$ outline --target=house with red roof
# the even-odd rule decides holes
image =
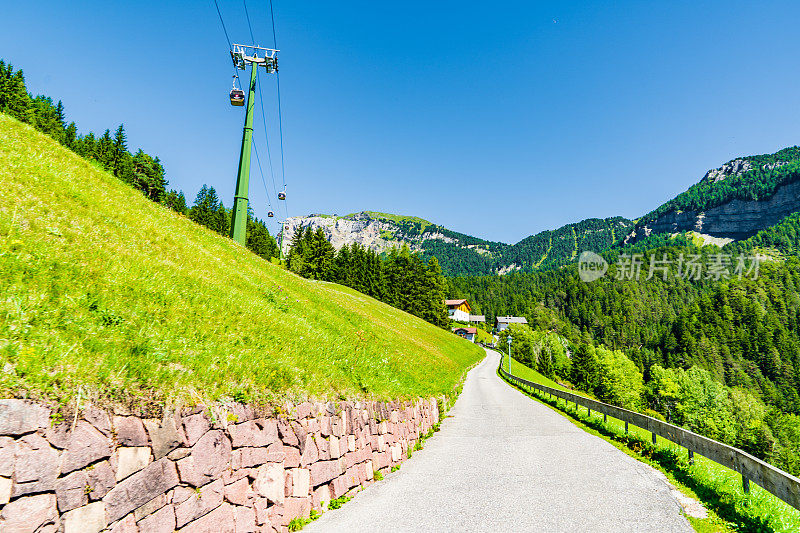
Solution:
[[[453,332],[458,335],[474,343],[477,333],[477,327],[458,327],[454,328]]]

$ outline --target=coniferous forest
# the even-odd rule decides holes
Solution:
[[[295,233],[287,259],[287,265],[290,270],[306,278],[333,282],[345,285],[441,327],[448,327],[449,320],[444,302],[445,298],[445,280],[437,259],[433,256],[425,263],[417,253],[411,253],[407,247],[392,250],[383,256],[358,244],[342,247],[337,253],[320,228],[315,231],[304,228]]]

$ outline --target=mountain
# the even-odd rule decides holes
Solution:
[[[631,245],[658,246],[672,243],[725,246],[733,241],[745,241],[759,233],[758,244],[776,246],[783,254],[798,249],[793,243],[795,222],[770,231],[790,214],[800,211],[800,147],[794,146],[769,154],[756,155],[737,158],[705,173],[698,183],[635,221],[620,217],[589,219],[532,235],[513,245],[486,240],[454,231],[421,218],[366,211],[340,217],[321,214],[290,218],[286,225],[283,247],[287,251],[296,232],[301,228],[321,229],[336,249],[356,243],[379,252],[404,245],[426,257],[436,256],[445,274],[452,276],[506,274],[514,271],[531,272],[571,264],[584,249],[599,252]]]
[[[600,252],[609,248],[628,233],[633,226],[632,221],[619,217],[604,219],[589,219],[553,230],[547,230],[526,238],[514,245],[486,240],[457,232],[420,218],[367,211],[344,216],[316,215],[289,218],[285,226],[283,245],[286,254],[294,236],[300,228],[320,229],[337,250],[346,245],[358,244],[379,252],[404,245],[426,257],[436,256],[444,273],[453,276],[503,274],[516,270],[529,271],[564,265],[575,261],[579,252],[587,249]]]
[[[625,239],[624,243],[631,243],[653,234],[691,231],[704,235],[731,240],[745,239],[777,223],[789,214],[800,210],[800,147],[794,146],[769,154],[743,157],[732,160],[718,168],[709,170],[697,184],[637,220],[635,227]]]

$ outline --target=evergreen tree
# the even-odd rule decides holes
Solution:
[[[304,277],[307,277],[308,267],[307,263],[310,256],[308,233],[309,235],[309,230],[301,227],[294,234],[286,260],[288,269]]]
[[[589,342],[585,342],[578,345],[575,349],[572,356],[572,373],[571,380],[575,386],[582,390],[593,392],[598,383],[599,362],[593,345]]]
[[[423,318],[429,322],[440,327],[447,327],[449,323],[449,319],[444,302],[446,298],[446,288],[444,279],[440,265],[436,257],[432,257],[428,260],[427,267],[427,271],[425,275],[426,283],[426,291],[424,304],[426,308]]]
[[[214,215],[214,223],[211,229],[224,236],[229,236],[230,232],[231,216],[231,210],[227,210],[221,202],[220,203]]]
[[[2,90],[0,90],[0,111],[7,113],[22,122],[31,123],[34,119],[30,95],[28,93],[25,84],[24,73],[20,70],[14,72],[12,65],[8,64],[5,68],[0,69],[0,78],[2,78]]]
[[[269,260],[273,257],[278,257],[278,249],[276,241],[270,234],[265,223],[263,221],[253,217],[248,212],[246,247],[265,260]]]
[[[184,193],[181,191],[170,190],[164,197],[164,203],[167,207],[180,214],[186,214],[188,210]]]
[[[118,164],[121,172],[123,181],[128,182],[150,199],[156,202],[163,202],[167,193],[166,189],[167,181],[164,175],[164,170],[158,158],[153,158],[140,149],[130,160],[130,164],[126,161],[130,156],[125,151]]]
[[[71,122],[65,129],[64,138],[63,142],[66,147],[72,150],[77,152],[76,146],[77,134],[77,128],[75,122]]]
[[[56,118],[57,122],[61,128],[64,128],[66,121],[63,104],[61,100],[59,100],[56,107]]]
[[[127,137],[124,129],[124,125],[120,124],[114,134],[112,167],[114,175],[121,178],[123,175],[123,157],[127,152]],[[140,149],[138,153],[143,153]]]
[[[106,129],[104,133],[95,144],[95,157],[105,169],[109,170],[113,169],[115,156],[114,143],[110,134],[110,130]]]
[[[552,358],[550,350],[544,347],[539,354],[537,362],[537,368],[540,373],[547,377],[552,379],[555,377],[554,372],[554,367]]]
[[[204,184],[199,192],[189,213],[189,218],[195,222],[216,231],[217,223],[217,213],[221,205],[215,189]]]

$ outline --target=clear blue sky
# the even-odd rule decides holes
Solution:
[[[587,217],[640,216],[686,188],[707,170],[739,155],[770,152],[800,142],[800,3],[795,1],[545,2],[338,2],[274,0],[280,63],[289,215],[373,210],[416,215],[469,234],[507,242]],[[214,186],[231,207],[244,112],[226,102],[232,73],[226,42],[212,0],[191,2],[5,2],[0,57],[24,69],[31,91],[59,98],[82,131],[100,131],[125,123],[131,145],[162,157],[172,187],[184,190],[190,203],[203,183]],[[241,1],[219,0],[233,42],[250,41]],[[267,1],[248,1],[257,42],[272,44]],[[274,79],[263,78],[274,162],[278,162]],[[265,192],[254,164],[250,193],[257,215],[266,216]],[[270,190],[261,118],[254,129]]]

